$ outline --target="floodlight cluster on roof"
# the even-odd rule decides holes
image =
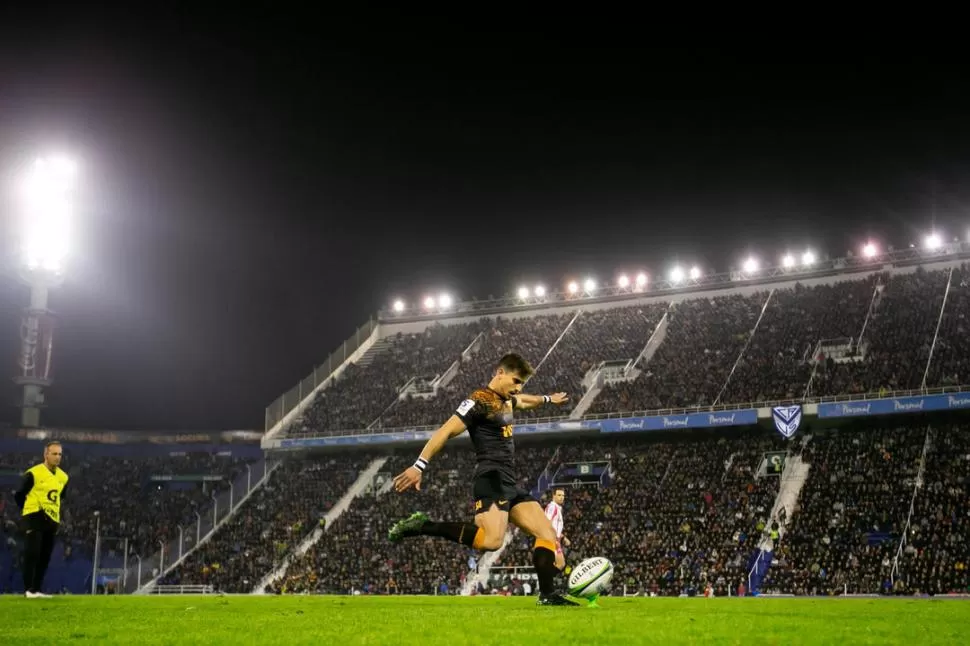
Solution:
[[[678,264],[652,278],[645,270],[618,273],[612,281],[601,282],[593,275],[566,278],[560,291],[548,288],[544,283],[520,284],[506,300],[523,305],[555,301],[649,292],[656,286],[664,290],[699,286],[715,276],[696,265],[685,266]],[[785,276],[824,270],[823,263],[830,269],[855,258],[850,252],[848,260],[824,261],[815,250],[809,248],[798,251],[784,251],[776,265],[766,263],[755,254],[741,258],[737,269],[726,275],[735,281],[755,280],[769,276]],[[400,298],[393,301],[391,311],[397,314],[439,314],[454,310],[459,301],[447,292],[426,294],[412,304]],[[895,253],[891,247],[885,249],[876,241],[868,240],[858,250],[864,264],[875,264]],[[946,244],[941,233],[933,231],[925,235],[922,246],[910,245],[911,249],[935,254],[945,250]],[[967,240],[965,244],[970,248],[970,234]]]

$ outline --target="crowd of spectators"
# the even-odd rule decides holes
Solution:
[[[588,412],[593,413],[610,413],[620,411],[637,411],[712,405],[716,399],[757,321],[768,294],[761,292],[748,296],[735,295],[687,300],[671,306],[666,337],[640,375],[632,382],[609,385],[600,392]]]
[[[815,349],[820,341],[858,337],[862,330],[874,291],[876,275],[863,280],[858,279],[806,287],[799,284],[790,289],[779,289],[774,291],[756,331],[729,381],[722,399],[723,403],[737,403],[802,399],[811,376]]]
[[[921,386],[940,313],[948,279],[948,272],[941,270],[926,271],[921,267],[910,273],[891,275],[887,277],[863,337],[864,359],[860,361],[844,362],[827,361],[820,363],[812,384],[812,394],[821,396],[915,389]],[[962,365],[964,358],[952,360],[950,365]],[[966,344],[965,339],[954,343]]]
[[[916,269],[910,272],[872,274],[838,282],[713,297],[691,298],[669,306],[664,302],[512,318],[484,318],[469,324],[430,327],[425,333],[399,336],[365,367],[350,365],[334,384],[323,392],[289,433],[337,433],[369,427],[394,428],[436,425],[444,421],[467,394],[487,383],[498,359],[506,352],[517,351],[539,368],[528,388],[535,392],[567,391],[572,399],[566,406],[520,412],[518,419],[567,416],[585,394],[584,375],[603,360],[636,360],[665,312],[669,317],[664,340],[635,380],[605,385],[587,413],[657,410],[764,401],[795,401],[805,397],[912,389],[921,386],[950,271]],[[965,266],[955,269],[927,385],[956,385],[966,377],[970,345],[966,312],[970,310],[970,270]],[[460,366],[456,376],[432,397],[410,396],[398,400],[398,391],[411,377],[442,374],[482,330],[482,341]],[[854,342],[847,361],[828,356],[818,343],[838,339]]]
[[[470,323],[447,325],[433,324],[421,333],[396,335],[388,346],[376,351],[371,362],[365,366],[350,364],[335,381],[317,395],[315,400],[289,432],[297,435],[309,429],[319,432],[340,432],[366,428],[394,403],[399,391],[413,377],[437,376],[445,372],[461,355],[481,331],[484,321],[475,321]]]
[[[421,491],[375,493],[358,497],[305,555],[292,563],[283,577],[272,584],[271,591],[293,593],[310,592],[351,594],[355,592],[385,594],[458,594],[468,574],[476,569],[480,552],[442,539],[414,538],[393,545],[387,541],[387,534],[392,524],[416,511],[423,511],[435,520],[470,521],[474,513],[470,481],[475,461],[473,452],[467,447],[449,447],[435,458],[423,478]],[[518,447],[516,454],[516,470],[521,476],[519,485],[530,490],[553,454],[555,446]],[[388,461],[384,468],[388,476],[395,475],[413,462],[413,451]]]
[[[937,594],[970,592],[970,492],[970,436],[964,426],[948,425],[931,431],[931,441],[927,452],[922,480],[923,484],[917,495],[905,548],[900,555],[897,577],[899,589],[907,592]]]
[[[762,591],[801,594],[873,594],[890,592],[893,559],[898,548],[909,512],[927,431],[925,425],[890,429],[834,430],[815,434],[801,457],[811,465],[808,478],[800,493],[798,507],[779,546],[774,550],[774,560],[762,585]]]
[[[564,314],[553,314],[522,318],[502,318],[482,320],[487,326],[481,345],[468,361],[464,363],[455,378],[430,399],[415,398],[400,401],[383,416],[378,425],[386,428],[431,425],[439,425],[452,415],[459,404],[474,390],[485,387],[489,383],[498,362],[504,354],[515,352],[523,356],[534,366],[538,366],[557,340],[566,330],[576,313],[572,312]]]
[[[770,518],[780,479],[758,472],[766,452],[785,448],[782,436],[757,429],[680,432],[647,436],[519,446],[515,459],[521,487],[532,489],[546,466],[553,475],[561,464],[608,461],[611,470],[605,486],[575,483],[566,477],[565,532],[572,542],[566,553],[570,566],[588,557],[607,554],[616,565],[615,588],[646,594],[669,595],[700,593],[709,586],[720,596],[743,586]],[[957,424],[929,427],[916,423],[896,428],[850,427],[813,431],[801,456],[810,466],[796,509],[774,550],[772,563],[760,588],[762,593],[829,594],[896,594],[966,592],[970,581],[970,488],[970,436]],[[385,539],[391,524],[419,509],[442,521],[470,519],[474,512],[468,484],[475,456],[468,446],[455,445],[436,456],[419,492],[393,493],[380,486],[413,461],[413,449],[390,456],[370,491],[357,497],[304,556],[297,558],[268,590],[287,593],[456,594],[477,566],[482,553],[439,539],[415,539],[392,545]],[[287,459],[215,534],[161,582],[175,584],[208,584],[223,592],[247,593],[313,530],[376,454],[343,453]],[[88,524],[95,508],[129,509],[106,486],[107,467],[94,456],[77,455],[68,463],[74,488],[63,533],[79,546],[93,541]],[[148,474],[191,474],[239,469],[240,463],[203,454],[176,458],[110,459],[115,473],[124,473],[145,496],[189,496],[189,492],[159,492],[144,486]],[[188,512],[163,503],[116,514],[118,525],[105,514],[101,531],[127,531],[136,540],[141,522],[152,528],[151,539]],[[515,530],[494,568],[531,567],[532,539]],[[35,456],[6,453],[0,461],[0,470],[20,469]],[[7,537],[13,537],[16,514],[9,500],[0,505]]]
[[[273,472],[268,482],[258,489],[210,539],[204,542],[161,582],[167,584],[198,584],[211,585],[219,591],[233,593],[250,593],[260,579],[280,563],[288,552],[320,524],[326,514],[356,480],[359,474],[374,458],[372,454],[344,454],[328,458],[289,459]]]

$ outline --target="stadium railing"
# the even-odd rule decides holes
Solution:
[[[128,568],[122,577],[122,589],[124,593],[133,593],[154,581],[176,565],[197,547],[205,542],[218,528],[248,497],[266,478],[278,462],[264,459],[258,462],[246,465],[246,471],[231,482],[229,490],[218,496],[214,496],[212,506],[203,512],[196,512],[196,521],[185,526],[177,526],[171,530],[178,536],[167,543],[159,542],[161,549],[153,555],[144,559],[139,555],[133,555],[128,561]]]
[[[197,584],[195,585],[156,585],[152,591],[153,594],[215,594],[214,586]]]
[[[630,411],[622,411],[586,415],[579,419],[586,421],[635,417],[661,416],[765,408],[785,405],[876,400],[926,395],[970,392],[970,384],[957,386],[946,386],[882,392],[854,393],[817,397],[796,398],[703,406]],[[326,432],[325,436],[376,435],[390,433],[432,431],[437,429],[439,425],[351,429]],[[557,416],[553,417],[531,418],[525,423],[530,425],[568,420],[568,416]],[[285,436],[295,438],[317,437],[315,429],[309,429],[305,432]]]
[[[950,267],[947,278],[947,283],[934,332],[921,382],[921,387],[925,387],[930,371],[934,354],[937,344],[941,325],[943,321],[946,310],[946,304],[950,293],[953,280],[953,267]]]
[[[327,358],[325,362],[319,365],[306,377],[299,382],[292,388],[266,407],[264,418],[264,430],[269,431],[279,423],[319,386],[325,382],[349,357],[369,339],[378,327],[377,321],[371,319],[357,329],[354,335],[349,338]]]
[[[899,562],[906,546],[916,502],[919,493],[923,486],[927,453],[932,443],[933,437],[933,431],[931,427],[928,427],[921,455],[910,506],[905,525],[901,534],[900,542],[894,557],[890,574],[890,580],[895,584],[896,579],[899,574]]]

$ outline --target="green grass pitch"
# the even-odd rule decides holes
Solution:
[[[5,644],[64,643],[119,644],[333,644],[339,646],[362,644],[471,646],[481,644],[568,646],[574,644],[796,644],[919,644],[966,644],[970,623],[970,601],[883,599],[676,599],[602,598],[599,609],[536,607],[532,598],[273,596],[58,597],[50,600],[27,600],[17,596],[0,596],[0,642]]]

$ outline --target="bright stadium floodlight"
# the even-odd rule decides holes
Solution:
[[[759,264],[756,258],[750,257],[745,260],[743,264],[743,268],[744,272],[749,274],[757,272],[759,268]]]
[[[863,250],[863,255],[868,258],[872,258],[876,256],[878,252],[876,245],[873,242],[869,242],[864,245]]]
[[[675,266],[670,272],[669,278],[672,283],[677,284],[683,281],[685,276],[684,271],[681,267]]]
[[[520,286],[517,291],[518,297],[523,300],[528,298],[530,294],[530,289],[526,286]]]
[[[695,266],[690,269],[689,276],[691,280],[698,280],[702,275],[700,268]]]
[[[40,412],[45,400],[44,389],[52,385],[51,365],[55,316],[48,306],[50,290],[60,285],[63,278],[62,274],[67,257],[74,210],[77,167],[74,161],[64,156],[53,156],[37,160],[31,165],[22,185],[22,204],[18,204],[22,221],[22,237],[20,278],[30,287],[30,303],[21,320],[21,343],[17,374],[13,381],[24,390],[21,405],[21,425],[25,428],[36,428],[40,426]]]
[[[618,278],[617,283],[619,287],[624,289],[628,287],[630,283],[628,276],[622,273]]]
[[[782,263],[783,267],[788,268],[794,267],[795,263],[795,258],[790,254],[786,254],[782,259]]]
[[[928,235],[925,240],[925,245],[927,249],[932,250],[938,250],[942,245],[942,239],[939,234],[934,232]]]
[[[536,297],[541,298],[545,296],[546,290],[544,286],[540,284],[535,287],[533,291]]]
[[[393,311],[399,313],[403,312],[405,309],[405,305],[403,301],[398,299],[393,302]]]
[[[76,164],[63,155],[36,160],[25,181],[25,225],[22,254],[24,264],[29,271],[39,270],[54,273],[61,271],[68,252],[68,241],[73,211],[73,201],[77,170]]]
[[[446,309],[452,306],[453,302],[453,299],[451,295],[446,293],[439,294],[438,303],[440,309]]]
[[[574,281],[570,281],[567,286],[567,291],[571,294],[575,294],[579,291],[579,287],[578,283]]]
[[[641,289],[645,287],[648,281],[647,275],[644,272],[638,273],[635,279],[635,283],[636,287]]]
[[[814,252],[810,250],[806,250],[802,255],[802,264],[805,266],[809,266],[814,265],[817,259]]]
[[[427,296],[424,300],[424,304],[425,308],[429,310],[435,308],[436,302],[433,296]]]
[[[596,288],[596,284],[595,280],[591,278],[587,278],[584,282],[584,291],[587,293],[593,293]]]

